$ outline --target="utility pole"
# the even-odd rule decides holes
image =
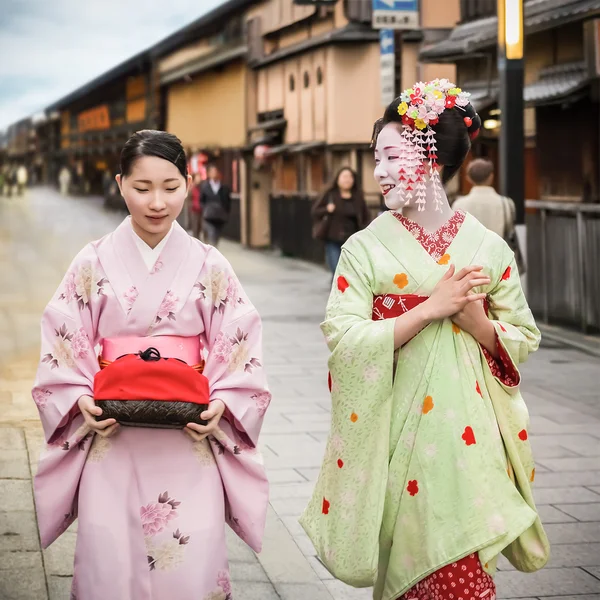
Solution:
[[[511,198],[516,204],[516,223],[520,225],[525,223],[524,149],[525,142],[524,129],[524,83],[523,22],[524,18],[523,7],[523,0],[498,0],[498,68],[500,84],[500,101],[501,119],[500,142],[500,186],[502,194]]]

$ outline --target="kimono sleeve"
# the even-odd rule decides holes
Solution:
[[[321,327],[331,353],[329,365],[333,382],[342,378],[355,377],[355,370],[367,370],[367,382],[370,378],[379,380],[390,393],[393,379],[394,347],[394,335],[395,319],[372,321],[373,294],[368,261],[368,256],[363,256],[360,261],[347,249],[343,247],[326,312],[326,318]]]
[[[500,272],[502,273],[488,297],[489,305],[489,315],[495,327],[502,361],[506,369],[513,371],[518,374],[518,365],[526,361],[530,353],[536,351],[539,346],[541,336],[523,292],[514,255],[507,248],[504,254]]]
[[[204,320],[207,356],[204,372],[210,383],[210,402],[219,399],[226,405],[224,417],[250,447],[256,447],[263,419],[271,399],[262,362],[262,324],[258,312],[250,302],[232,268],[223,256],[214,250],[205,264],[204,283],[200,285],[206,291],[201,295],[200,308]]]
[[[93,385],[94,375],[99,369],[95,352],[90,340],[95,339],[91,330],[91,320],[89,305],[85,304],[81,308],[76,301],[69,302],[63,301],[59,292],[46,308],[41,319],[41,357],[32,394],[38,408],[47,443],[52,443],[70,423],[73,417],[79,412],[77,404],[80,397],[84,395],[93,396]],[[65,281],[69,286],[68,275]]]

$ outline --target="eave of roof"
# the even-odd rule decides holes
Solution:
[[[467,58],[469,54],[494,46],[497,42],[497,32],[498,22],[496,16],[490,16],[456,26],[448,38],[438,43],[423,49],[420,53],[420,58],[425,62],[452,62],[462,59]],[[525,3],[525,31],[526,35],[554,28],[558,26],[587,19],[600,13],[600,0],[530,0]]]

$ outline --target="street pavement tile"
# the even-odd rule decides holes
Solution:
[[[228,551],[228,556],[230,561],[238,563],[243,562],[256,563],[258,559],[250,547],[245,544],[228,526],[226,529],[226,543]]]
[[[585,567],[585,570],[591,574],[595,577],[600,580],[600,566],[594,566],[592,567]]]
[[[556,544],[556,543],[551,546],[550,560],[544,568],[546,569],[564,567],[596,567],[600,562],[600,543],[588,543]],[[505,557],[501,556],[498,562],[499,569],[504,571],[509,570],[515,570]]]
[[[230,561],[230,572],[233,580],[243,582],[262,582],[269,583],[269,580],[258,560],[254,562],[250,562]]]
[[[283,516],[299,517],[304,511],[308,503],[308,498],[301,497],[291,498],[271,498],[271,505],[278,515]],[[570,518],[565,515],[566,519]]]
[[[6,449],[0,450],[0,479],[18,479],[27,480],[31,479],[30,467],[29,464],[27,451],[24,447],[23,449]]]
[[[296,540],[298,536],[306,535],[304,530],[299,522],[298,517],[289,516],[287,517],[281,517],[281,519],[287,529]]]
[[[543,416],[536,415],[532,415],[530,421],[531,421],[530,428],[532,435],[551,435],[556,434],[561,435],[565,434],[582,435],[589,435],[598,437],[600,430],[598,423],[594,422],[588,423],[571,424],[567,423],[556,423]]]
[[[580,595],[556,596],[552,596],[552,600],[600,600],[600,594],[584,594]]]
[[[295,536],[295,540],[298,546],[304,555],[308,557],[311,556],[316,556],[316,551],[310,539],[306,534],[302,533],[302,534]]]
[[[320,472],[320,464],[319,467],[307,468],[298,468],[297,470],[304,476],[307,481],[316,482]]]
[[[46,571],[47,575],[68,576],[73,575],[73,569],[76,540],[76,533],[65,532],[48,548],[43,551]]]
[[[23,551],[38,551],[40,548],[36,519],[33,510],[28,511],[18,511],[0,512],[0,552]]]
[[[235,599],[239,598],[245,600],[280,600],[280,598],[270,583],[250,582],[238,582],[234,580],[232,582],[232,597]]]
[[[539,461],[543,466],[555,472],[560,471],[570,472],[575,471],[590,471],[599,467],[599,459],[594,457],[579,457],[575,458],[546,458]]]
[[[261,443],[273,450],[276,455],[280,457],[288,456],[297,457],[308,454],[317,455],[320,459],[325,449],[325,444],[317,442],[305,432],[294,434],[267,434],[261,437]]]
[[[506,571],[498,572],[495,579],[497,590],[498,598],[515,598],[551,596],[573,594],[591,594],[600,592],[600,581],[580,568],[557,568],[555,569],[543,569],[534,573],[522,573],[514,571]]]
[[[540,437],[530,436],[531,444],[534,456],[537,461],[550,458],[566,458],[577,457],[578,454],[557,444],[557,442]]]
[[[333,596],[335,600],[372,600],[372,588],[353,588],[338,580],[327,580],[325,584]]]
[[[588,486],[588,489],[599,495],[600,495],[600,486]]]
[[[312,556],[308,558],[309,563],[313,569],[317,574],[321,580],[325,581],[335,579],[334,577],[321,562],[316,556]]]
[[[562,447],[572,451],[581,456],[588,457],[600,457],[600,438],[597,438],[590,435],[580,435],[576,436],[572,435],[560,435],[554,438],[556,443]],[[598,462],[600,463],[600,458]]]
[[[22,480],[0,479],[0,507],[5,511],[33,511],[34,507],[32,490],[30,481]]]
[[[574,522],[572,523],[551,523],[545,526],[546,533],[548,534],[551,544],[558,544],[567,543],[565,544],[600,542],[600,522],[580,523],[582,522]]]
[[[537,488],[534,483],[534,497],[537,505],[552,504],[569,504],[597,502],[600,501],[600,496],[592,491],[583,487],[544,488]],[[537,478],[537,469],[536,471],[536,480]]]
[[[595,503],[585,504],[560,504],[556,505],[556,508],[580,521],[600,521],[600,502]]]
[[[281,414],[281,420],[274,424],[273,422],[267,423],[263,426],[262,435],[279,434],[290,434],[303,433],[315,434],[321,436],[325,439],[330,427],[330,420],[329,415],[321,415],[317,416],[311,415],[306,415],[306,418],[300,417],[299,420],[296,416]]]
[[[264,453],[264,463],[268,471],[272,469],[301,468],[299,469],[316,468],[322,464],[322,455],[310,454],[298,457],[296,456],[286,456],[280,457]]]
[[[276,584],[277,593],[282,600],[332,600],[331,594],[323,583],[318,584]]]
[[[47,579],[49,596],[49,600],[65,600],[69,599],[72,585],[72,576],[67,577],[59,576],[49,576]]]
[[[22,430],[14,427],[0,427],[0,451],[3,452],[10,450],[16,451],[21,450],[26,450],[25,440]]]
[[[297,483],[306,482],[307,480],[300,472],[292,468],[275,468],[277,467],[269,468],[267,465],[267,473],[270,485],[276,485],[282,483]]]
[[[308,500],[312,494],[315,485],[310,482],[304,482],[302,483],[283,483],[270,486],[270,499],[301,498]]]
[[[545,488],[554,488],[578,486],[585,486],[587,487],[600,485],[600,470],[560,472],[542,472],[538,473],[536,469],[536,474],[534,486],[534,490]]]
[[[0,557],[0,599],[5,600],[47,600],[46,583],[40,552],[1,552]]]
[[[538,512],[540,516],[542,523],[546,524],[549,523],[559,523],[576,522],[576,519],[553,506],[547,505],[539,505],[538,508]]]

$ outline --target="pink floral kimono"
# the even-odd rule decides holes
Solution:
[[[78,517],[78,529],[72,598],[84,600],[228,600],[232,599],[224,532],[225,522],[256,551],[260,551],[268,501],[268,483],[256,442],[270,398],[261,361],[261,320],[241,287],[230,265],[218,251],[189,237],[176,222],[152,269],[145,264],[128,217],[114,232],[84,248],[75,259],[61,285],[43,314],[41,362],[33,391],[48,445],[42,455],[34,486],[42,545],[47,548]],[[90,433],[76,404],[81,395],[93,395],[93,381],[103,340],[127,336],[174,336],[199,338],[204,350],[205,374],[210,383],[211,399],[220,398],[227,407],[216,435],[196,444],[180,430],[123,427],[108,440]]]

